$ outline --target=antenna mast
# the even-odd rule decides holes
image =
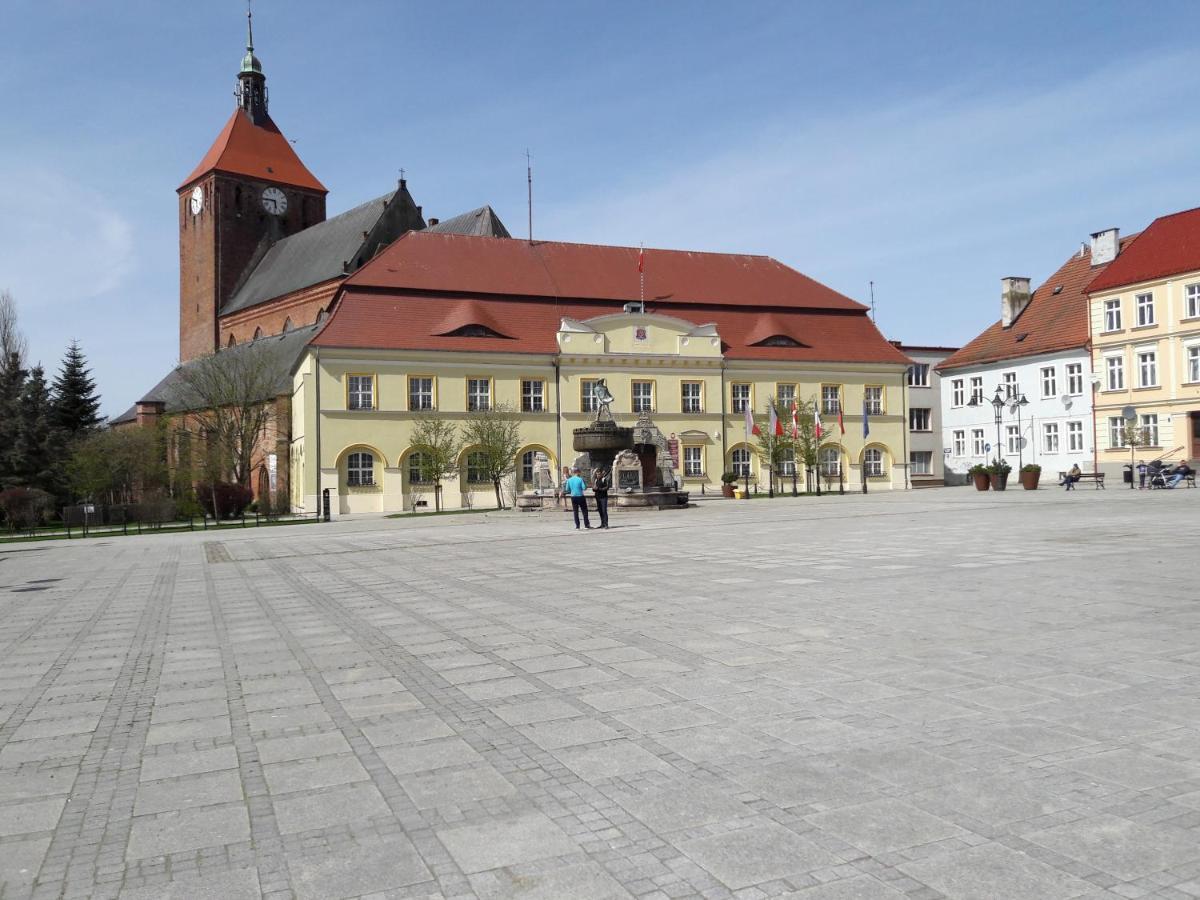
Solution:
[[[874,294],[874,285],[873,280],[869,282],[871,316],[872,322],[876,322],[876,308]]]
[[[527,193],[528,215],[528,240],[531,246],[533,242],[532,235],[532,225],[533,221],[532,210],[532,181],[531,158],[528,148],[526,149],[527,165]]]

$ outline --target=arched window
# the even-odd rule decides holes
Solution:
[[[261,327],[257,327],[253,335],[253,340],[257,341],[257,340],[261,339],[262,335],[262,331]]]
[[[347,486],[365,486],[374,484],[374,456],[371,452],[362,451],[349,454],[347,461]]]
[[[819,460],[821,475],[827,478],[835,478],[840,477],[840,471],[841,459],[839,449],[831,447],[821,448]]]
[[[534,469],[536,453],[538,451],[530,450],[521,455],[520,464],[520,479],[522,484],[532,484],[534,481]]]
[[[411,452],[407,459],[407,470],[408,480],[410,484],[416,484],[429,483],[432,481],[425,462],[426,456],[420,452]]]
[[[750,450],[744,446],[734,449],[731,455],[732,468],[739,478],[748,478],[751,474],[751,457]]]
[[[487,473],[486,455],[481,451],[476,450],[468,453],[466,457],[466,481],[470,484],[479,484],[490,483]]]
[[[234,334],[230,333],[228,337],[227,346],[231,347],[235,346],[236,342]]]
[[[293,329],[293,325],[292,321],[289,316],[288,318],[286,318],[282,328],[282,333],[288,333]]]
[[[791,477],[796,472],[794,450],[791,448],[784,448],[779,451],[777,465],[777,475]]]
[[[863,463],[864,474],[870,477],[875,477],[884,475],[883,466],[883,452],[878,448],[869,448],[864,452]]]

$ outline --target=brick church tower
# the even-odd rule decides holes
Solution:
[[[219,347],[218,322],[221,309],[250,269],[275,241],[326,220],[326,189],[302,162],[268,114],[268,97],[263,67],[253,51],[252,22],[248,15],[248,41],[236,88],[237,108],[197,167],[178,188],[180,268],[180,362],[213,352]]]

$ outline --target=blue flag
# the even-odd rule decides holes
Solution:
[[[863,414],[862,418],[863,430],[863,438],[865,439],[869,436],[868,405],[866,400],[864,397],[863,406]]]

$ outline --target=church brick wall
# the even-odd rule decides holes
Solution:
[[[221,318],[219,330],[221,347],[228,346],[231,335],[237,345],[253,340],[255,330],[261,328],[263,337],[282,333],[285,322],[290,318],[293,328],[314,324],[321,310],[328,310],[343,279],[337,278],[287,294],[250,308]]]

